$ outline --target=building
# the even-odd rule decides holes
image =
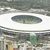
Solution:
[[[43,39],[43,37],[48,37],[48,33],[50,33],[50,17],[49,16],[41,15],[41,14],[35,14],[35,13],[24,13],[22,12],[21,14],[19,11],[18,13],[7,13],[7,14],[2,14],[2,15],[0,15],[0,34],[1,34],[1,37],[0,37],[0,48],[2,50],[4,49],[4,50],[21,50],[19,49],[20,47],[23,48],[24,47],[27,48],[28,47],[28,48],[30,47],[33,48],[33,47],[36,47],[38,45],[39,46],[40,43],[40,47],[42,43],[42,46],[43,46],[44,43],[46,43],[47,44],[50,43],[49,41],[44,38],[46,41],[41,40]],[[46,36],[46,33],[47,33],[47,36]],[[38,41],[39,39],[40,41]],[[1,47],[3,47],[2,49]],[[45,42],[48,42],[48,43]],[[50,36],[49,37],[50,38]],[[39,37],[41,37],[39,38]],[[26,44],[26,46],[25,45]],[[33,36],[32,36],[33,35]],[[36,37],[37,37],[37,38]],[[36,41],[36,42],[35,42]],[[27,45],[28,44],[28,45]],[[42,47],[41,48],[42,48]]]

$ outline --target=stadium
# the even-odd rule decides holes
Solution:
[[[40,47],[42,50],[49,49],[50,49],[50,17],[48,16],[43,15],[39,14],[31,13],[26,13],[20,12],[22,13],[19,12],[17,13],[11,13],[1,14],[0,17],[0,50],[30,50],[35,49],[36,50],[40,50]]]

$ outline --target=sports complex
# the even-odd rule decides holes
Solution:
[[[14,12],[16,13],[11,13],[1,14],[0,17],[0,33],[1,33],[0,37],[1,35],[0,40],[0,50],[35,50],[33,49],[37,50],[41,50],[39,49],[45,50],[46,49],[50,49],[50,17],[45,15],[37,14],[33,13],[29,13],[17,12],[19,13]],[[2,47],[2,48],[1,49],[1,47]]]

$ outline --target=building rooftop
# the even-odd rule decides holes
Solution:
[[[45,30],[50,30],[50,17],[49,16],[41,15],[41,14],[35,14],[35,13],[7,13],[7,14],[2,14],[2,15],[0,15],[0,27],[1,27],[1,29],[8,30],[9,29],[9,30],[21,30],[22,31],[23,30],[23,31],[45,31]],[[35,23],[30,23],[29,24],[27,22],[32,22],[32,21],[34,22],[35,21]],[[23,20],[25,20],[26,22],[25,23],[22,23]],[[15,17],[16,19],[14,19],[12,20],[12,18],[14,18]],[[31,16],[32,18],[29,17]],[[20,22],[21,19],[22,21]],[[26,21],[25,19],[27,19]],[[30,21],[29,19],[31,19]],[[18,17],[18,20],[17,20]],[[13,20],[15,20],[13,21]],[[22,15],[22,16],[21,15]],[[20,18],[19,17],[20,17]],[[28,18],[27,17],[28,17]],[[35,20],[34,20],[35,19]],[[16,20],[17,20],[17,21]],[[32,21],[31,20],[32,20]],[[36,23],[37,22],[37,23]],[[38,23],[39,22],[39,23]]]

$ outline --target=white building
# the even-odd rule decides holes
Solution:
[[[2,14],[2,15],[0,15],[0,28],[2,33],[1,35],[1,37],[5,37],[3,39],[4,44],[2,43],[3,45],[4,50],[12,50],[16,48],[13,48],[15,44],[17,45],[16,49],[18,49],[19,46],[17,44],[19,43],[15,41],[21,41],[19,40],[20,38],[18,39],[19,34],[23,33],[21,36],[21,39],[23,37],[24,40],[26,35],[23,36],[24,33],[26,34],[27,32],[29,35],[30,33],[37,33],[37,34],[40,34],[40,33],[49,33],[50,32],[50,17],[49,16],[41,15],[41,14],[35,14],[35,13],[23,13],[23,12],[22,13],[7,13],[7,14]],[[14,42],[16,42],[16,43],[14,44]],[[1,42],[2,42],[2,39]],[[35,34],[34,34],[35,35]],[[17,39],[16,39],[17,38]],[[22,41],[22,40],[21,40]],[[21,43],[21,42],[20,42]],[[2,50],[2,49],[1,50]]]

